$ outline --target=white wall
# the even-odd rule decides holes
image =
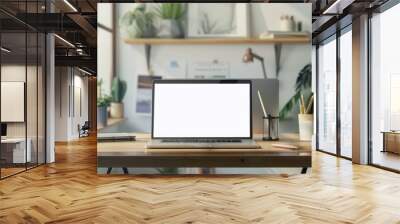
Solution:
[[[78,138],[78,124],[83,125],[84,122],[88,120],[88,78],[82,76],[83,74],[79,71],[70,67],[56,67],[55,98],[55,124],[56,126],[55,141],[69,141]],[[81,90],[81,98],[82,114],[79,113],[79,109],[76,105],[80,103],[75,100],[78,100],[76,96],[79,89]]]
[[[298,73],[306,64],[311,63],[311,44],[301,44],[297,45],[284,45],[282,49],[281,62],[281,70],[278,78],[275,73],[275,58],[273,45],[206,45],[196,46],[192,45],[152,46],[151,63],[155,75],[161,75],[165,78],[169,77],[174,78],[184,78],[168,74],[165,68],[169,61],[174,60],[183,61],[187,66],[196,61],[210,61],[215,60],[229,62],[230,68],[231,78],[241,78],[246,79],[263,77],[261,65],[257,62],[250,64],[245,64],[241,61],[244,52],[246,48],[251,47],[254,52],[264,57],[266,69],[268,77],[273,78],[277,77],[280,82],[279,103],[281,108],[294,93],[294,85]],[[128,87],[127,94],[124,100],[125,108],[125,115],[129,120],[129,124],[134,128],[125,131],[150,131],[151,117],[146,115],[136,115],[135,110],[137,78],[138,74],[147,74],[147,70],[145,60],[144,45],[132,45],[126,44],[123,40],[123,35],[118,26],[117,39],[117,49],[116,70],[118,75],[128,83]],[[249,19],[252,36],[256,37],[268,29],[273,30],[279,29],[279,19],[282,14],[287,14],[294,15],[295,19],[302,22],[304,30],[311,31],[311,4],[271,4],[253,3],[250,7]],[[297,132],[297,118],[287,122],[281,122],[281,129],[291,132]],[[134,3],[126,3],[117,5],[118,17],[134,7]],[[99,43],[100,49],[103,43]],[[99,78],[101,78],[101,74],[99,70]],[[106,82],[105,86],[110,85]]]
[[[68,99],[69,101],[68,90],[69,83],[68,69],[67,67],[56,67],[55,72],[55,141],[64,141],[68,140],[68,131],[69,133],[68,126]]]

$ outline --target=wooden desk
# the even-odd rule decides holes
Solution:
[[[98,167],[130,167],[134,168],[153,167],[247,167],[299,167],[304,168],[302,172],[306,172],[306,168],[311,167],[311,146],[309,142],[301,142],[293,138],[283,136],[278,143],[286,143],[298,146],[300,149],[291,149],[277,148],[272,146],[275,142],[258,141],[257,143],[262,147],[259,149],[145,149],[145,143],[150,139],[148,135],[136,134],[138,140],[134,142],[112,142],[98,143],[97,147],[98,153]]]
[[[4,138],[6,139],[1,139],[2,151],[2,157],[1,159],[5,161],[6,164],[25,164],[25,162],[31,162],[31,145],[32,143],[30,138],[24,139],[26,138]],[[25,152],[25,141],[27,141],[27,146]]]
[[[400,132],[398,131],[389,131],[385,132],[381,132],[383,135],[383,148],[382,152],[390,152],[398,154],[400,154]]]

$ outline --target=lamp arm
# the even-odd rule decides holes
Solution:
[[[267,76],[265,68],[264,60],[263,59],[259,61],[261,61],[263,71],[264,79],[267,79]]]
[[[255,58],[261,62],[261,66],[263,70],[264,79],[267,79],[267,72],[265,70],[264,58],[257,54],[252,53],[254,58]]]
[[[259,55],[252,52],[253,53],[251,53],[253,57],[259,60],[264,60],[264,58]]]
[[[258,55],[254,54],[253,53],[253,57],[259,60],[261,62],[264,78],[265,79],[267,79],[267,76],[265,68],[264,58]]]

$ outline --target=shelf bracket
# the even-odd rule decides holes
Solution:
[[[146,44],[144,45],[145,49],[145,53],[146,63],[148,73],[150,74],[151,68],[151,44]]]
[[[276,75],[277,79],[279,77],[279,73],[281,68],[280,62],[281,58],[282,44],[280,43],[278,43],[274,45],[275,57],[275,61]]]

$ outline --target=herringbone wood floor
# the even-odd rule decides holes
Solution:
[[[317,152],[313,154],[313,166],[311,174],[290,176],[221,176],[217,177],[201,176],[170,177],[104,176],[96,175],[96,143],[93,137],[82,141],[65,145],[61,144],[57,145],[57,163],[40,167],[22,174],[0,181],[0,223],[172,223],[381,223],[400,223],[400,175],[381,170],[373,167],[353,165],[348,161]]]

